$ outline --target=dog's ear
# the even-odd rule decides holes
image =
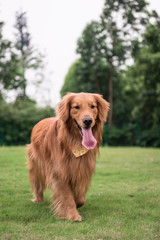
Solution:
[[[67,93],[62,99],[57,106],[56,110],[56,114],[61,120],[65,122],[67,121],[69,117],[70,107],[70,103],[73,97],[74,97],[74,93]]]
[[[97,102],[98,110],[98,118],[101,122],[105,122],[107,119],[109,108],[109,103],[104,99],[103,99],[102,95],[98,94],[94,94],[94,96]]]

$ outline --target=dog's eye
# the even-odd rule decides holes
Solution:
[[[80,107],[78,106],[73,107],[76,109],[80,109]]]
[[[94,109],[96,107],[93,105],[91,105],[91,108]]]

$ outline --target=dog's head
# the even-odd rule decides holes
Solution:
[[[94,148],[96,144],[96,140],[94,138],[92,134],[92,129],[96,124],[105,122],[107,117],[109,107],[109,103],[103,99],[101,95],[97,94],[85,93],[68,93],[68,94],[64,96],[60,102],[57,107],[57,114],[62,121],[67,123],[68,119],[73,120],[73,123],[74,127],[78,128],[83,137],[82,144],[84,146],[88,149],[92,149]]]

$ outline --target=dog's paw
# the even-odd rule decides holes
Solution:
[[[82,217],[77,213],[78,214],[70,214],[65,218],[68,220],[72,221],[81,222],[82,221]]]
[[[79,214],[77,217],[73,218],[73,221],[80,222],[82,221],[82,218]]]
[[[32,199],[30,200],[34,203],[40,203],[44,201],[43,199],[38,199],[34,198],[36,199]]]
[[[82,221],[82,217],[80,216],[78,212],[76,213],[68,213],[67,216],[62,216],[64,215],[59,216],[60,219],[62,219],[70,221],[81,222]]]

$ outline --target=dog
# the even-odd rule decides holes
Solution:
[[[85,196],[90,183],[92,174],[94,173],[96,161],[96,157],[100,145],[102,141],[102,136],[103,126],[108,114],[109,107],[109,103],[98,94],[84,93],[67,93],[59,103],[56,109],[56,116],[52,118],[47,118],[42,120],[34,126],[31,135],[31,142],[28,146],[28,159],[29,179],[32,189],[34,197],[33,202],[43,202],[44,200],[43,193],[46,188],[52,188],[53,196],[52,194],[54,213],[60,218],[75,221],[81,221],[82,217],[78,213],[77,208],[81,207],[85,202]]]

